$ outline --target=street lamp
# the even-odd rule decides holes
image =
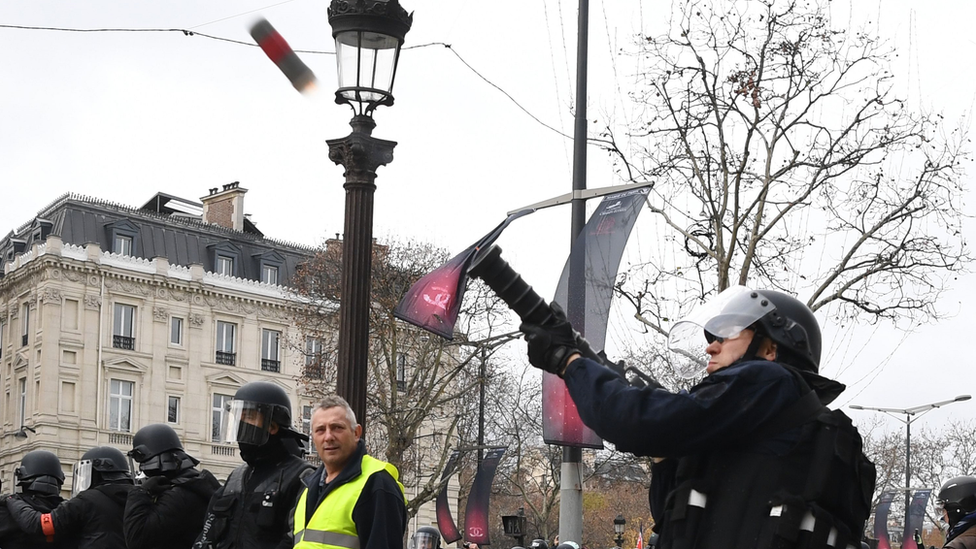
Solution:
[[[910,489],[911,481],[911,468],[910,461],[911,453],[910,446],[911,432],[910,427],[912,422],[916,420],[922,415],[934,409],[956,402],[966,401],[970,399],[971,395],[959,395],[953,399],[926,404],[908,408],[895,408],[871,407],[852,404],[848,407],[855,410],[874,411],[886,413],[906,425],[906,475],[905,502],[906,524],[908,519],[907,515],[911,499]],[[906,414],[904,419],[893,414]]]
[[[615,540],[618,548],[622,547],[623,543],[623,534],[625,530],[626,520],[621,514],[618,514],[613,521],[615,535]]]
[[[337,392],[348,401],[361,424],[365,425],[367,360],[373,217],[373,198],[377,168],[392,161],[395,142],[373,138],[370,133],[376,127],[371,115],[379,105],[393,105],[392,90],[401,46],[412,23],[412,17],[394,0],[332,0],[327,14],[335,38],[339,86],[336,92],[336,103],[350,105],[355,113],[351,121],[352,133],[345,138],[328,140],[329,159],[345,168],[345,203],[339,321]]]
[[[15,439],[22,440],[26,440],[28,437],[26,431],[30,431],[32,433],[36,434],[36,430],[26,425],[22,425],[20,429],[13,435]]]

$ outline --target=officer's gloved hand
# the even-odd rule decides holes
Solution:
[[[578,335],[568,321],[565,313],[557,302],[553,301],[550,305],[555,317],[546,325],[542,325],[523,322],[519,327],[528,343],[528,357],[531,365],[562,377],[565,370],[569,357],[579,353],[577,342]]]
[[[158,495],[170,488],[172,485],[169,480],[169,479],[162,475],[157,475],[153,476],[150,476],[143,480],[140,486],[144,489],[151,495]]]

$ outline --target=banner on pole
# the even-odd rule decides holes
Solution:
[[[448,500],[448,484],[445,482],[436,499],[436,505],[435,509],[438,528],[446,543],[452,543],[462,538],[451,512]],[[454,450],[449,458],[441,478],[442,482],[454,474],[460,456],[460,451]]]
[[[497,467],[506,448],[495,448],[487,452],[476,474],[471,491],[469,495],[465,511],[464,524],[465,537],[466,541],[484,545],[490,545],[489,528],[489,501],[491,486]]]
[[[554,300],[563,305],[574,328],[585,336],[594,350],[604,347],[613,289],[623,252],[638,215],[643,207],[649,188],[645,187],[605,196],[574,243],[558,284]],[[543,436],[546,443],[578,447],[603,448],[602,438],[584,425],[562,379],[546,372],[543,378]],[[571,272],[583,273],[582,280],[571,279]],[[580,262],[575,267],[570,262]]]
[[[921,531],[926,506],[932,490],[928,489],[924,490],[916,490],[912,498],[906,516],[905,528],[903,538],[902,549],[925,549],[918,546],[915,540],[915,533]]]
[[[896,493],[891,491],[885,491],[880,497],[879,502],[875,510],[874,527],[874,536],[878,541],[877,549],[891,549],[891,544],[887,526],[888,517],[891,504]]]

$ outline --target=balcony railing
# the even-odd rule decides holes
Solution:
[[[134,350],[134,337],[131,337],[119,335],[113,335],[113,347],[115,348],[127,350]]]
[[[273,372],[280,372],[280,361],[271,359],[266,359],[262,358],[261,363],[261,367],[262,371]]]
[[[232,446],[228,446],[212,445],[211,448],[212,455],[229,456],[236,456],[236,448]]]
[[[132,443],[133,435],[127,433],[117,432],[109,432],[108,441],[110,444],[114,444],[131,447]]]
[[[236,353],[231,352],[217,351],[215,360],[217,364],[223,365],[234,366],[236,363]]]

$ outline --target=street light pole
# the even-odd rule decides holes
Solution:
[[[355,115],[351,121],[352,133],[345,138],[328,140],[329,159],[345,168],[345,213],[342,249],[337,377],[337,393],[347,400],[362,425],[366,425],[366,399],[372,247],[373,205],[376,170],[392,161],[395,142],[374,138],[371,134],[376,124],[371,115],[378,106],[393,104],[392,90],[401,46],[412,24],[412,17],[394,0],[332,0],[327,14],[335,38],[339,88],[335,93],[337,104],[350,104]]]
[[[931,410],[953,403],[969,400],[971,395],[960,395],[952,399],[906,408],[871,407],[852,404],[848,407],[854,410],[874,411],[888,414],[906,425],[906,468],[905,501],[906,525],[908,519],[907,515],[911,500],[910,488],[911,484],[911,424],[920,417]],[[905,414],[904,419],[893,414]]]

